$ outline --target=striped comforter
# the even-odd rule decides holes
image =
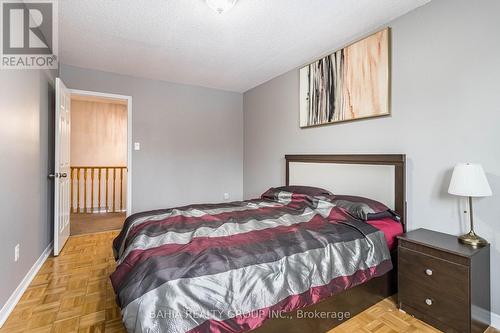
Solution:
[[[261,199],[219,204],[199,205],[140,213],[130,216],[113,244],[118,266],[111,278],[128,332],[192,332],[244,332],[255,328],[277,313],[291,311],[317,302],[327,297],[386,273],[392,268],[389,251],[383,233],[366,223],[352,218],[343,210],[325,198],[302,195],[272,189],[264,194]]]

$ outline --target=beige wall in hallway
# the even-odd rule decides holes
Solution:
[[[84,99],[78,96],[71,100],[71,166],[127,166],[127,103],[103,101],[94,98]],[[126,170],[123,171],[122,182],[120,186],[120,170],[116,170],[114,183],[113,181],[113,170],[109,169],[109,179],[107,187],[105,181],[105,169],[101,169],[101,183],[99,183],[98,171],[95,170],[93,180],[94,187],[93,196],[91,195],[92,173],[88,168],[86,184],[84,179],[83,170],[80,170],[80,183],[78,187],[76,174],[73,175],[73,208],[76,209],[79,196],[80,201],[80,212],[86,207],[88,211],[96,211],[113,210],[113,184],[115,194],[114,209],[119,210],[126,209]],[[101,199],[99,203],[99,185],[100,184]],[[86,197],[83,188],[87,189]],[[106,204],[106,193],[108,199]],[[78,188],[80,193],[78,197]],[[121,197],[123,190],[123,199]]]
[[[125,104],[93,101],[85,101],[72,99],[71,106],[72,121],[71,126],[71,166],[126,166],[127,160],[127,107]]]

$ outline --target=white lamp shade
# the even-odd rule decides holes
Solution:
[[[492,192],[481,164],[465,163],[459,163],[454,168],[448,191],[451,194],[461,196],[480,197],[491,196]]]

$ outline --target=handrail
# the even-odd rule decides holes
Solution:
[[[125,194],[123,185],[124,179],[124,173],[128,172],[127,166],[71,166],[70,176],[71,182],[71,207],[72,213],[84,213],[113,212],[117,212],[117,173],[119,173],[119,207],[118,211],[125,211],[123,198]],[[97,182],[97,205],[95,206],[94,194],[95,194],[95,182]],[[104,187],[104,208],[101,192]],[[109,204],[110,191],[112,195],[111,207]],[[88,205],[88,192],[90,195],[90,205]],[[83,187],[83,201],[81,197],[82,191],[81,187]],[[76,191],[76,203],[73,197]],[[89,178],[90,188],[87,181]],[[112,173],[111,182],[109,178]]]

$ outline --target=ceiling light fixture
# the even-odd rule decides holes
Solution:
[[[222,14],[226,12],[232,8],[235,4],[237,0],[206,0],[207,5],[218,14]]]

